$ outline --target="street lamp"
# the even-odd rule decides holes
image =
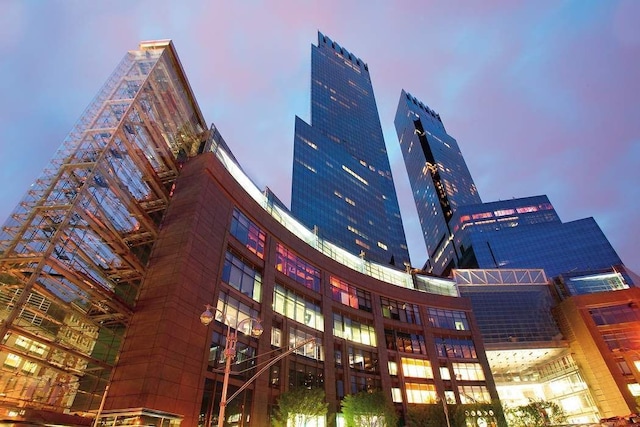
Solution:
[[[226,342],[224,351],[225,361],[225,366],[222,393],[219,412],[218,423],[218,427],[223,427],[224,423],[224,419],[227,402],[227,392],[232,359],[236,356],[236,345],[238,336],[238,332],[245,323],[251,322],[249,331],[251,336],[258,337],[262,334],[263,330],[260,320],[249,317],[240,321],[236,326],[235,331],[231,332],[230,322],[227,322]],[[213,307],[207,303],[206,309],[200,316],[201,323],[206,326],[213,322],[214,316],[211,310]]]

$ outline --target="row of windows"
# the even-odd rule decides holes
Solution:
[[[349,359],[349,364],[350,368],[357,370],[375,373],[379,373],[379,365],[377,355],[378,353],[352,347],[348,347]]]
[[[381,296],[382,315],[386,318],[402,321],[406,323],[421,325],[421,323],[418,306],[416,305],[382,297]]]
[[[262,278],[260,273],[252,266],[246,263],[240,258],[230,252],[226,252],[225,261],[222,274],[222,281],[228,284],[256,301],[261,302],[261,297]]]
[[[351,319],[338,313],[334,313],[334,323],[333,330],[334,336],[354,342],[376,347],[376,335],[374,327]]]
[[[291,319],[320,331],[324,331],[324,319],[321,308],[312,302],[286,289],[277,284],[274,290],[273,307],[274,311]]]
[[[319,270],[299,257],[279,242],[278,241],[276,249],[276,269],[306,287],[317,292],[320,292],[321,275]]]
[[[258,270],[231,253],[227,253],[222,279],[236,289],[258,301],[261,297],[261,276]],[[280,271],[304,286],[320,293],[321,277],[320,270],[308,263],[280,243],[277,243],[277,255],[276,268]],[[264,256],[265,234],[260,228],[237,209],[234,209],[231,227],[231,233],[262,259]],[[370,312],[372,311],[372,300],[370,292],[360,289],[332,276],[329,280],[334,300],[351,307]],[[384,317],[414,324],[421,324],[419,310],[417,305],[382,297],[381,304]],[[437,309],[429,309],[430,321],[433,326],[450,329],[469,330],[465,312]],[[300,318],[293,318],[303,323],[310,324]],[[318,325],[314,328],[321,330],[322,326]]]
[[[449,358],[477,359],[476,349],[472,339],[445,337],[443,337],[436,340],[436,349],[438,357]]]
[[[400,332],[392,330],[385,330],[385,337],[387,349],[402,352],[427,355],[425,340],[423,335]]]
[[[354,308],[370,312],[372,311],[371,306],[371,293],[367,291],[362,290],[350,285],[343,281],[333,276],[330,279],[330,283],[333,300]]]
[[[448,310],[432,308],[428,308],[429,322],[433,327],[457,330],[469,330],[469,323],[465,312],[454,310]]]
[[[640,309],[633,303],[625,304],[607,307],[598,308],[594,308],[589,311],[596,325],[600,326],[603,325],[608,325],[640,321]]]
[[[231,224],[230,233],[242,243],[252,252],[262,259],[264,258],[266,235],[260,228],[237,209],[234,209]]]
[[[217,304],[217,308],[215,314],[215,320],[233,328],[234,328],[241,322],[248,318],[259,319],[259,312],[229,295],[225,292],[221,292]],[[246,331],[240,331],[244,333],[247,332],[251,322],[245,322]]]

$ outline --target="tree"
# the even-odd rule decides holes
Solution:
[[[396,427],[398,420],[398,416],[393,406],[386,398],[381,390],[377,390],[372,392],[365,391],[352,395],[345,396],[342,402],[342,410],[345,421],[347,427]]]
[[[538,400],[530,400],[529,404],[520,406],[513,408],[507,408],[505,412],[508,420],[511,427],[542,427],[565,423],[567,417],[562,408],[557,404],[553,402]]]
[[[301,427],[306,426],[306,423],[312,419],[326,416],[328,409],[328,403],[325,402],[325,394],[323,389],[316,388],[310,389],[302,387],[292,389],[280,395],[277,401],[277,405],[273,419],[271,424],[275,427],[285,427],[290,426]]]
[[[411,405],[408,405],[406,417],[406,423],[408,427],[441,427],[447,425],[446,417],[443,406],[439,404],[415,404]]]

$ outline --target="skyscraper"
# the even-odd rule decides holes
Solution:
[[[450,221],[456,209],[460,206],[481,203],[480,197],[456,140],[447,133],[439,115],[414,97],[402,90],[395,119],[395,125],[408,174],[428,253],[428,259],[425,268],[438,274],[447,273],[457,264],[453,247]]]
[[[455,268],[542,268],[549,279],[568,272],[587,272],[618,266],[623,263],[594,220],[589,218],[563,223],[545,195],[482,203],[472,178],[456,141],[446,133],[440,116],[413,96],[402,90],[395,120],[395,125],[417,208],[429,257],[424,269],[439,275],[447,275]]]
[[[451,220],[454,242],[459,268],[543,268],[548,278],[552,278],[564,273],[587,272],[619,266],[623,263],[593,218],[585,218],[563,223],[546,196],[533,196],[460,207]]]
[[[296,117],[295,126],[294,155],[291,208],[294,215],[310,228],[315,228],[319,235],[355,254],[363,254],[366,259],[382,263],[391,263],[401,267],[410,260],[393,180],[367,64],[319,32],[317,46],[312,46],[311,101],[311,125]]]

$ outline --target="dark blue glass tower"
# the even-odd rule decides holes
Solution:
[[[364,253],[365,258],[372,261],[399,266],[409,262],[409,255],[393,180],[367,64],[319,32],[317,46],[312,46],[311,101],[311,126],[296,116],[291,206],[292,213],[310,228],[316,228],[320,236],[355,254]]]
[[[402,90],[395,120],[395,125],[417,208],[429,257],[425,269],[438,275],[448,275],[453,268],[510,269],[542,268],[549,279],[563,273],[596,271],[622,265],[621,260],[592,217],[563,223],[546,196],[538,196],[486,203],[482,203],[456,140],[448,135],[438,114],[406,92]]]
[[[428,253],[426,269],[437,274],[445,274],[457,265],[452,240],[450,221],[457,208],[464,205],[482,203],[477,190],[456,140],[447,133],[439,115],[414,97],[402,90],[395,119],[395,125],[408,174]]]
[[[458,259],[458,268],[542,268],[549,278],[568,273],[596,271],[622,265],[621,260],[593,218],[586,218],[564,223],[560,219],[546,196],[529,197],[465,206],[458,209],[451,222]]]

